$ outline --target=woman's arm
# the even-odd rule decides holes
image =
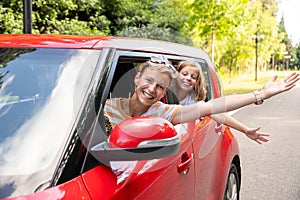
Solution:
[[[269,134],[261,133],[257,131],[261,128],[260,127],[254,128],[249,128],[243,124],[227,114],[223,113],[219,114],[216,114],[211,116],[214,120],[221,124],[224,124],[239,131],[243,133],[249,138],[255,141],[260,144],[262,144],[262,142],[266,142],[270,141],[265,137],[269,136]]]
[[[294,72],[277,82],[275,82],[277,75],[272,78],[265,84],[263,89],[256,94],[254,93],[232,95],[224,97],[217,98],[205,103],[197,102],[199,103],[183,106],[181,106],[175,114],[173,120],[171,121],[173,124],[184,123],[192,121],[200,118],[201,117],[213,114],[224,113],[246,106],[253,103],[257,103],[262,100],[265,100],[275,95],[289,90],[294,87],[296,83],[299,79],[299,74]]]

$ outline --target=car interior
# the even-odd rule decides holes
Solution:
[[[113,98],[118,97],[129,98],[133,93],[135,89],[135,85],[134,80],[136,74],[139,70],[140,64],[150,59],[146,57],[125,57],[120,56],[118,61],[112,82],[110,89],[109,96],[108,98]],[[207,96],[205,101],[211,100],[210,86],[210,82],[208,73],[206,63],[202,62],[197,62],[200,64],[202,72],[206,82]],[[179,102],[176,96],[172,90],[169,88],[166,94],[161,100],[162,102],[170,104],[178,104]],[[176,68],[177,65],[181,60],[170,59],[172,65]]]

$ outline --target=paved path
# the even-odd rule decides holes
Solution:
[[[261,106],[250,105],[232,114],[232,116],[239,120],[250,127],[262,126],[261,132],[265,132],[270,134],[270,142],[260,145],[249,139],[239,132],[233,131],[239,141],[241,153],[242,177],[241,200],[251,200],[255,199],[262,200],[300,200],[300,87],[298,86],[292,90],[272,98],[268,100]]]

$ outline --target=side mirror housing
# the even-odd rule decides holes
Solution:
[[[98,160],[109,161],[122,161],[145,160],[162,158],[176,154],[178,152],[180,145],[180,139],[173,125],[168,121],[162,118],[158,117],[133,117],[123,121],[114,128],[111,133],[108,139],[108,142],[103,142],[92,147],[91,152]]]

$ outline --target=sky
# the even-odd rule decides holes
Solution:
[[[300,17],[300,0],[279,0],[282,2],[279,2],[279,9],[277,19],[279,23],[283,14],[286,30],[288,35],[294,45],[300,43],[300,27],[299,23]]]

